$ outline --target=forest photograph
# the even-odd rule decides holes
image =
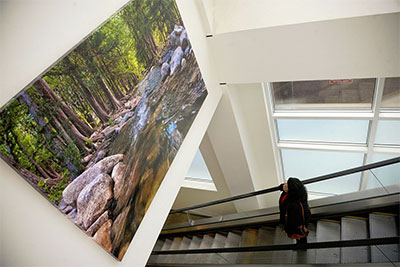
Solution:
[[[54,64],[43,74],[22,90],[0,110],[0,157],[70,220],[118,260],[122,260],[126,251],[202,104],[208,95],[186,31],[174,0],[132,0]]]

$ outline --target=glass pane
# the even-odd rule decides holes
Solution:
[[[320,141],[325,142],[339,142],[362,143],[366,143],[369,121],[367,120],[323,120],[301,119],[278,119],[277,124],[279,139],[280,140]]]
[[[375,144],[396,145],[400,145],[400,121],[398,120],[380,120],[378,122],[376,136],[375,140]]]
[[[299,150],[283,149],[281,151],[284,173],[286,179],[290,177],[297,177],[302,180],[336,172],[363,165],[364,153],[346,152],[320,151]],[[340,194],[358,191],[360,183],[361,173],[358,173],[349,175],[325,181],[307,185],[308,191],[329,194]]]
[[[400,108],[400,77],[395,77],[397,78],[386,78],[385,81],[383,95],[382,99],[381,108]]]
[[[379,188],[383,186],[387,186],[396,184],[400,184],[400,163],[386,166],[380,168],[372,169],[368,176],[367,189],[375,188]],[[400,156],[400,154],[386,154],[376,153],[372,155],[372,159],[371,163],[377,162],[393,158]]]
[[[341,80],[331,80],[309,81],[285,82],[278,82],[272,83],[275,109],[303,109],[322,108],[326,109],[331,108],[371,108],[373,98],[376,79],[345,79]]]
[[[212,180],[211,176],[206,165],[200,150],[197,150],[197,151],[186,176],[186,178],[195,179],[199,179]]]

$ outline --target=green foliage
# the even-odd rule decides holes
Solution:
[[[90,138],[86,138],[85,144],[91,147],[92,145],[93,147],[93,142]]]
[[[57,205],[58,205],[61,200],[62,196],[62,193],[66,187],[67,187],[70,182],[70,176],[67,170],[62,175],[60,182],[55,185],[51,186],[47,184],[48,180],[46,179],[42,179],[38,182],[37,186],[42,189],[42,191],[46,193],[50,201]]]
[[[103,79],[113,95],[123,94],[131,90],[144,74],[154,63],[163,46],[167,44],[170,33],[173,29],[175,23],[180,23],[178,11],[173,0],[145,0],[141,1],[132,1],[119,13],[114,16],[93,34],[85,40],[65,58],[61,60],[46,73],[43,78],[61,101],[44,96],[43,90],[38,90],[34,85],[25,90],[35,107],[37,112],[32,112],[32,107],[17,98],[9,102],[5,108],[0,111],[0,152],[7,156],[20,169],[24,169],[40,177],[46,176],[38,170],[44,170],[55,176],[61,173],[62,179],[57,185],[51,186],[47,184],[45,180],[40,180],[37,185],[48,195],[49,199],[55,203],[59,201],[63,189],[67,186],[71,176],[77,174],[72,171],[68,171],[68,166],[73,165],[80,174],[84,169],[81,163],[82,155],[74,143],[70,143],[69,139],[62,135],[56,122],[57,113],[65,104],[77,114],[78,118],[95,129],[100,126],[100,119],[96,114],[95,108],[90,99],[94,98],[102,107],[110,107],[109,99],[99,83]],[[87,146],[93,146],[92,142],[88,137],[85,142]],[[108,124],[113,125],[111,118]],[[61,124],[65,122],[57,118]]]

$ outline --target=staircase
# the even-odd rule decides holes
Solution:
[[[388,245],[333,248],[298,250],[218,253],[196,254],[152,255],[149,260],[147,266],[179,266],[179,264],[192,265],[217,264],[269,264],[273,263],[286,264],[334,264],[400,262],[399,244]],[[267,227],[263,226],[243,228],[239,230],[219,231],[211,233],[184,235],[171,238],[160,238],[155,245],[154,251],[218,248],[274,245],[295,243],[295,241],[288,238],[280,225],[273,227]],[[386,237],[398,236],[398,214],[371,212],[359,217],[347,216],[331,219],[320,219],[309,225],[310,232],[308,238],[308,243]]]

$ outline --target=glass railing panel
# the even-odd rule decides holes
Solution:
[[[317,177],[326,174],[333,173],[340,170],[344,170],[362,165],[364,157],[364,153],[354,152],[344,152],[328,151],[308,150],[282,149],[281,152],[284,174],[286,178],[293,177],[297,177],[301,180],[305,180],[313,177]],[[311,192],[318,192],[326,194],[343,194],[358,191],[360,184],[361,174],[358,173],[353,174],[321,182],[307,185],[307,189]]]
[[[398,187],[394,186],[400,184],[400,163],[395,163],[386,166],[329,179],[323,181],[305,184],[308,193],[309,201],[322,198],[335,197],[346,194],[346,199],[352,199],[352,200],[384,195],[392,193],[398,192]],[[194,225],[198,225],[196,221],[206,219],[216,221],[219,217],[220,221],[231,220],[235,217],[245,216],[249,213],[254,217],[257,212],[263,213],[260,216],[267,214],[277,215],[278,202],[281,191],[273,191],[269,193],[233,200],[204,207],[191,209],[187,211],[170,215],[166,222],[165,226],[180,223],[184,223]],[[398,159],[397,155],[387,154],[376,154],[371,161],[378,162],[389,159]],[[308,178],[304,181],[307,181],[314,178]]]
[[[400,184],[400,164],[399,163],[372,169],[370,170],[368,176],[367,175],[366,189],[378,188],[383,187],[389,186],[397,184]],[[372,155],[372,162],[377,162],[395,157],[399,155],[393,154],[379,154],[377,153]]]

